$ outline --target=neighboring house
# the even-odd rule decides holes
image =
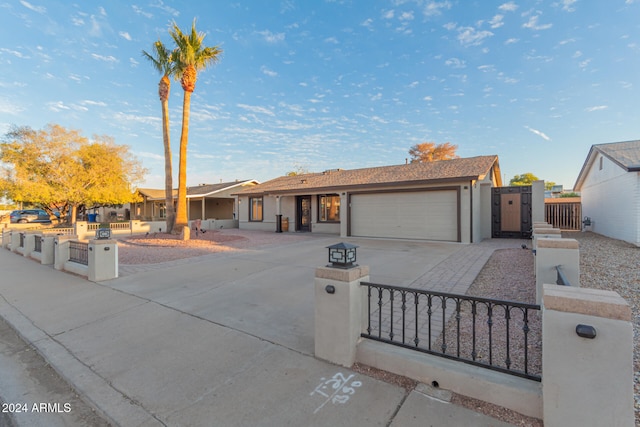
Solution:
[[[573,190],[581,193],[582,207],[582,215],[590,217],[593,231],[603,235],[632,243],[640,247],[640,140],[632,141],[593,145],[579,174]]]
[[[289,231],[314,232],[348,236],[418,239],[459,242],[476,242],[491,236],[491,187],[501,185],[498,157],[493,155],[468,158],[350,170],[336,169],[318,173],[279,177],[238,193],[240,228],[275,231],[277,215],[282,215],[290,224]]]
[[[187,188],[187,207],[189,220],[200,219],[236,219],[237,205],[237,198],[231,194],[258,184],[257,180],[243,180],[241,181],[227,182],[216,184],[203,184]],[[150,220],[162,220],[166,219],[165,196],[165,190],[138,188],[137,192],[142,201],[132,204],[131,212],[132,218]],[[173,189],[174,207],[177,202],[177,190]]]

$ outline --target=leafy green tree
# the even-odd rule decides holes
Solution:
[[[509,185],[512,186],[522,186],[531,185],[534,181],[538,181],[540,179],[532,173],[528,172],[520,175],[516,175],[510,180]]]
[[[409,150],[409,154],[411,157],[411,163],[420,162],[429,162],[459,158],[456,153],[458,146],[447,142],[435,145],[435,142],[425,142],[412,146]]]
[[[128,147],[115,144],[113,138],[106,136],[95,136],[90,140],[83,136],[76,130],[68,130],[58,125],[50,124],[43,130],[34,130],[28,127],[12,127],[0,144],[0,161],[4,165],[0,177],[0,189],[4,196],[16,202],[37,205],[50,210],[53,205],[66,215],[67,209],[71,209],[71,220],[75,222],[78,207],[84,205],[115,205],[127,203],[135,200],[132,188],[134,184],[142,180],[146,171],[137,160],[128,152]]]
[[[143,57],[150,61],[153,67],[162,75],[158,86],[158,93],[162,109],[162,121],[163,139],[165,162],[165,199],[166,213],[167,231],[171,233],[175,220],[175,213],[173,200],[172,157],[170,142],[169,110],[168,103],[171,83],[170,79],[175,73],[175,65],[172,59],[172,52],[159,40],[153,44],[152,54],[142,51]]]
[[[222,51],[218,46],[207,47],[202,44],[206,34],[197,32],[196,27],[196,20],[194,19],[190,33],[183,33],[175,22],[169,32],[176,46],[172,56],[175,66],[175,77],[180,80],[184,93],[182,123],[179,157],[178,192],[177,208],[174,232],[182,232],[182,238],[186,240],[190,237],[188,227],[186,187],[187,147],[188,141],[191,95],[195,89],[198,72],[219,61]]]

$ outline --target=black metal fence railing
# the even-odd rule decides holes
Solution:
[[[541,324],[538,305],[451,294],[417,289],[361,282],[367,289],[367,302],[368,318],[365,332],[362,337],[446,358],[541,382]]]
[[[69,261],[85,265],[88,265],[88,243],[81,242],[71,241],[69,247]]]
[[[557,276],[556,284],[560,286],[571,286],[571,284],[563,270],[562,266],[559,265],[554,268],[556,268]]]
[[[41,236],[35,236],[34,248],[34,252],[42,253],[42,240]]]
[[[20,248],[24,248],[25,246],[25,233],[19,233],[19,246]]]

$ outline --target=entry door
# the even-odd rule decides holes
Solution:
[[[311,232],[311,196],[297,196],[297,206],[296,231]]]

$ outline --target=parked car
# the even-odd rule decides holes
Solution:
[[[45,211],[41,209],[25,209],[21,210],[15,210],[11,212],[10,217],[10,223],[45,223],[49,224],[51,221],[49,214]]]

